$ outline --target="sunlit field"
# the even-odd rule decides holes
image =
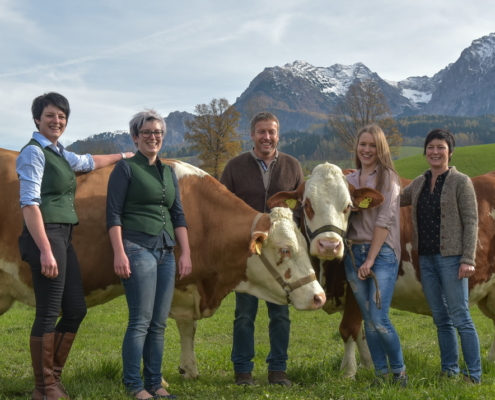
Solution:
[[[480,338],[484,374],[482,386],[468,385],[460,379],[439,378],[440,364],[436,335],[431,318],[395,310],[391,310],[391,317],[400,335],[410,381],[409,387],[403,390],[391,385],[376,389],[367,388],[373,377],[373,371],[359,369],[355,381],[341,377],[340,364],[343,353],[343,345],[338,332],[340,314],[330,316],[322,311],[300,312],[291,309],[292,327],[289,354],[288,375],[295,385],[290,389],[268,385],[265,358],[268,352],[267,317],[264,302],[260,307],[256,332],[255,387],[239,387],[233,384],[234,375],[230,358],[234,304],[234,295],[229,295],[215,315],[199,322],[196,343],[198,361],[201,377],[197,380],[183,380],[178,372],[180,349],[178,332],[173,320],[169,320],[162,374],[170,385],[169,391],[183,399],[435,399],[492,399],[495,395],[495,366],[486,359],[494,334],[493,324],[473,306],[472,313]],[[128,399],[121,383],[121,366],[120,347],[125,328],[127,312],[124,297],[107,304],[90,309],[77,338],[64,371],[64,383],[74,399]],[[34,315],[33,309],[21,304],[17,304],[0,318],[1,355],[0,360],[0,399],[30,399],[33,383],[28,344],[29,331]]]
[[[487,172],[495,171],[495,144],[488,144],[486,145],[480,145],[455,148],[450,165],[456,166],[457,170],[471,177],[481,175]],[[395,161],[394,164],[399,174],[404,178],[413,179],[420,175],[430,167],[422,153]]]

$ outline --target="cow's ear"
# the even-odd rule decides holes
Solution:
[[[298,204],[300,205],[303,197],[305,186],[304,182],[294,191],[289,191],[281,192],[277,193],[268,199],[267,204],[270,209],[277,207],[283,207],[288,208],[295,209]]]
[[[263,242],[267,239],[268,235],[266,233],[262,232],[254,232],[250,243],[250,250],[252,254],[256,254],[260,255],[262,250],[263,244]]]
[[[351,184],[349,184],[349,188],[353,205],[353,212],[362,209],[368,209],[380,206],[384,201],[384,197],[381,193],[374,189],[366,187],[365,188],[357,189]]]

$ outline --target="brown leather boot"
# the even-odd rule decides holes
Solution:
[[[35,379],[35,389],[33,393],[32,400],[59,400],[60,398],[69,399],[67,395],[58,388],[53,373],[54,344],[55,336],[54,332],[45,334],[40,338],[31,337],[30,345],[32,362]]]
[[[44,400],[45,391],[45,387],[43,378],[42,359],[42,338],[30,336],[30,347],[31,357],[34,375],[35,381],[35,388],[32,396],[32,400]]]
[[[65,364],[75,338],[76,334],[68,332],[64,333],[60,333],[55,331],[54,347],[53,370],[53,374],[56,383],[60,390],[66,394],[69,398],[68,394],[61,382],[61,376],[63,368]]]

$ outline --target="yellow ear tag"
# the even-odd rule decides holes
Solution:
[[[285,199],[284,201],[287,205],[289,208],[294,209],[296,207],[297,203],[298,202],[294,199]]]
[[[358,207],[361,208],[368,208],[369,204],[372,202],[372,198],[368,197],[366,197],[359,203]]]
[[[261,254],[262,243],[260,242],[256,242],[255,246],[256,252],[258,255],[262,255]]]

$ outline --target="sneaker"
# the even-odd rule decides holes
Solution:
[[[287,379],[287,376],[285,371],[268,371],[268,381],[270,385],[274,385],[275,384],[287,387],[291,387],[292,386],[292,382],[291,381]]]
[[[408,381],[408,377],[405,372],[400,372],[402,373],[394,373],[393,376],[393,383],[403,389],[404,389],[407,387]]]
[[[255,385],[253,378],[251,373],[235,373],[235,384],[240,386],[245,385]]]

